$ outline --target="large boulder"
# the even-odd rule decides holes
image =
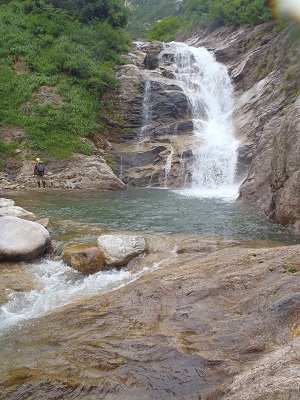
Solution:
[[[103,269],[104,263],[103,257],[98,247],[87,244],[76,244],[68,246],[64,249],[62,254],[64,262],[73,268],[87,275],[97,272],[101,271]]]
[[[12,199],[0,198],[0,208],[5,207],[10,207],[15,206],[15,202]]]
[[[96,155],[87,156],[80,154],[74,154],[74,161],[62,166],[61,170],[55,170],[55,162],[49,163],[46,178],[46,186],[56,187],[58,188],[63,186],[66,189],[71,189],[116,190],[125,189],[126,185],[119,179],[115,175],[102,156]]]
[[[12,216],[28,220],[35,220],[35,214],[31,212],[25,210],[21,207],[17,206],[11,206],[7,207],[0,207],[0,217],[5,216]]]
[[[2,216],[0,219],[0,261],[8,260],[17,261],[30,261],[40,256],[50,242],[50,236],[48,231],[41,225],[35,222],[29,221],[13,216]]]
[[[98,246],[104,258],[105,264],[110,267],[117,267],[124,266],[132,259],[138,255],[146,251],[147,245],[144,237],[137,236],[131,235],[117,234],[101,235],[97,241]]]
[[[31,212],[27,211],[22,208],[18,206],[15,206],[15,202],[12,199],[0,198],[0,217],[5,216],[13,216],[28,220],[34,221],[36,218],[35,214]]]

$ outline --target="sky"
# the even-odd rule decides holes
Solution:
[[[300,20],[300,0],[277,0],[278,8],[280,14],[285,14],[297,19]]]

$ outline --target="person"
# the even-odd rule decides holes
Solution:
[[[43,161],[40,160],[40,158],[36,158],[36,162],[34,166],[34,175],[36,175],[38,187],[40,188],[41,184],[41,180],[44,188],[45,188],[44,170],[44,166]]]

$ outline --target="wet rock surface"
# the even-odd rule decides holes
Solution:
[[[87,275],[92,274],[98,272],[102,270],[104,266],[104,261],[102,255],[97,246],[92,246],[84,243],[80,244],[70,245],[64,248],[62,255],[64,262],[73,268]]]
[[[145,257],[131,264],[132,270],[151,269],[140,278],[115,291],[81,300],[36,320],[31,321],[19,331],[1,337],[1,354],[0,379],[2,398],[9,399],[25,396],[29,399],[59,397],[67,399],[172,399],[252,399],[297,398],[300,369],[297,360],[299,352],[299,296],[298,283],[300,246],[262,247],[264,243],[237,245],[220,239],[191,235],[146,234],[149,251]]]
[[[186,182],[189,171],[188,165],[191,161],[191,149],[198,145],[193,135],[193,122],[188,98],[176,80],[174,74],[169,66],[171,60],[174,56],[171,51],[161,58],[159,53],[164,49],[161,42],[135,42],[136,48],[128,55],[124,55],[129,64],[119,67],[116,73],[121,82],[121,86],[117,93],[111,94],[118,109],[118,117],[122,118],[124,129],[113,128],[111,139],[112,146],[119,159],[119,165],[113,168],[119,178],[129,186],[142,186],[165,187],[167,179],[169,187],[182,187]],[[187,166],[186,171],[182,172],[182,165]]]

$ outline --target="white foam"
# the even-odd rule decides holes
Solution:
[[[148,267],[136,274],[124,269],[100,272],[88,276],[84,276],[80,273],[69,267],[61,261],[43,260],[32,264],[32,276],[36,289],[26,292],[12,292],[9,296],[9,301],[0,308],[0,334],[6,332],[11,326],[20,325],[26,321],[46,314],[56,309],[64,306],[76,301],[98,294],[115,290],[135,280],[143,274],[149,271]],[[154,265],[151,270],[155,269],[158,265]]]

